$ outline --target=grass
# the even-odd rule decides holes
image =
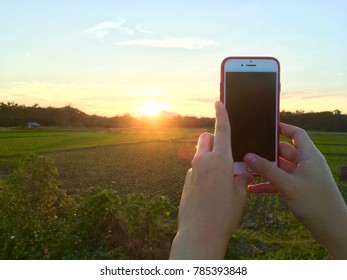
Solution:
[[[46,130],[41,128],[36,130],[0,130],[0,175],[11,171],[23,155],[30,152],[43,153],[54,159],[63,183],[62,187],[66,189],[69,194],[77,194],[93,186],[115,189],[118,193],[123,194],[138,192],[151,196],[158,194],[163,195],[168,195],[174,203],[178,205],[186,172],[190,167],[190,163],[195,151],[195,147],[198,137],[204,131],[188,129],[170,129],[166,130],[152,129],[125,130],[121,129],[112,131],[98,130],[62,130],[54,129]],[[225,257],[235,259],[326,259],[330,257],[310,236],[306,229],[301,226],[287,210],[279,195],[263,195],[249,194],[247,205],[244,212],[241,227],[232,238]],[[339,181],[340,167],[347,164],[347,133],[309,132],[310,137],[325,156],[342,193],[347,201],[347,183]]]
[[[157,129],[150,129],[127,130],[121,129],[109,131],[107,130],[56,130],[19,130],[11,129],[13,130],[0,131],[0,157],[14,159],[18,158],[29,152],[42,153],[71,150],[76,149],[97,147],[114,145],[146,142],[155,141],[166,141],[178,139],[197,138],[202,130],[176,129],[161,130]]]

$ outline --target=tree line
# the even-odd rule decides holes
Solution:
[[[60,108],[51,107],[43,108],[36,104],[32,106],[19,105],[13,102],[0,102],[0,126],[7,127],[26,126],[28,122],[36,122],[43,126],[89,127],[115,128],[138,127],[149,126],[175,128],[191,128],[214,127],[214,118],[173,115],[162,113],[155,117],[151,117],[135,118],[129,114],[125,114],[121,116],[105,117],[94,115],[89,115],[78,109],[68,106]],[[347,132],[347,115],[338,110],[331,111],[315,112],[294,111],[296,112],[281,111],[280,115],[281,121],[301,127],[308,130]]]
[[[282,111],[280,115],[281,121],[290,124],[298,126],[307,130],[344,132],[347,132],[347,115],[342,113],[338,109],[333,111],[313,112],[308,112],[300,111],[292,112]]]

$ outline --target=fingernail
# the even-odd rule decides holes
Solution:
[[[252,153],[249,153],[245,155],[245,159],[249,162],[251,163],[255,163],[257,159],[257,156],[256,155]]]
[[[204,139],[207,137],[203,135],[205,134],[201,134],[198,139],[197,146],[198,146],[205,142],[206,140]]]
[[[218,101],[217,102],[216,100],[215,105],[216,110],[218,108],[222,108],[224,106],[222,102]]]

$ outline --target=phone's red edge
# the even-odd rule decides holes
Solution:
[[[280,130],[280,94],[281,90],[280,75],[280,65],[279,61],[275,57],[267,56],[230,56],[225,58],[224,58],[221,64],[221,68],[220,91],[220,100],[224,105],[224,66],[227,60],[232,59],[270,59],[276,61],[276,62],[278,66],[278,94],[278,98],[277,102],[278,102],[277,106],[278,110],[278,116],[277,143],[277,167],[279,164],[279,150]]]

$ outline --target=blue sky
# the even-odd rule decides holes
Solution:
[[[144,114],[151,108],[170,110],[184,115],[213,116],[213,100],[218,99],[220,64],[224,57],[232,55],[267,55],[277,57],[281,64],[281,79],[282,85],[281,110],[321,111],[338,109],[347,114],[347,38],[346,34],[347,20],[347,1],[229,1],[225,0],[127,1],[113,0],[90,1],[72,0],[48,1],[0,0],[0,102],[14,101],[21,104],[32,105],[37,103],[41,106],[64,106],[69,104],[89,113],[110,116],[127,113],[134,115]]]

